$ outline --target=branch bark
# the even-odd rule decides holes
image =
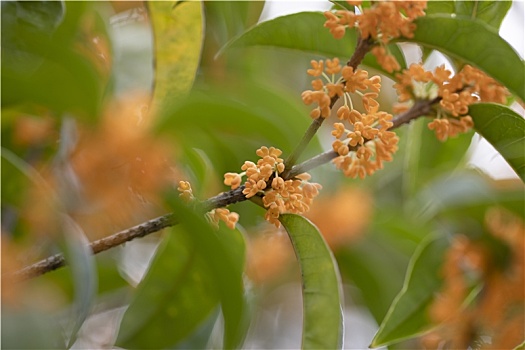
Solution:
[[[128,229],[116,233],[112,235],[93,242],[90,245],[93,255],[138,238],[154,233],[178,223],[174,212],[150,220]],[[313,121],[296,148],[286,160],[286,171],[283,175],[283,179],[289,179],[329,162],[338,156],[336,152],[331,150],[318,155],[298,165],[294,165],[296,161],[306,146],[311,140],[325,119],[321,117]],[[13,277],[20,280],[36,277],[66,265],[65,257],[61,254],[56,254],[33,264],[13,273]],[[244,185],[236,189],[221,193],[204,201],[197,205],[197,209],[206,212],[216,208],[225,207],[231,204],[247,200],[243,193]],[[438,97],[430,101],[421,100],[416,102],[412,108],[406,112],[401,114],[392,120],[394,129],[419,117],[429,114],[432,109],[432,105],[439,102],[442,98]],[[356,69],[373,45],[373,40],[360,38],[354,53],[347,65]],[[331,108],[339,98],[335,95],[331,102]]]

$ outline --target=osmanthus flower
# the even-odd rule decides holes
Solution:
[[[525,336],[525,320],[524,313],[525,291],[523,287],[525,282],[524,231],[525,226],[522,220],[516,216],[499,208],[491,208],[485,215],[485,227],[494,240],[498,240],[508,248],[505,264],[497,263],[498,255],[494,250],[495,244],[480,240],[473,240],[461,235],[456,236],[446,254],[441,273],[443,277],[443,287],[429,308],[429,316],[432,322],[439,327],[422,338],[423,345],[430,349],[443,348],[446,343],[448,348],[459,349],[473,348],[474,341],[477,349],[513,349],[522,342]],[[474,293],[476,286],[483,288],[478,294]]]
[[[239,214],[232,212],[225,208],[216,208],[206,213],[206,217],[210,223],[217,227],[218,227],[219,221],[223,221],[227,227],[234,230],[239,218]],[[180,181],[177,189],[180,193],[179,196],[184,202],[189,203],[195,200],[191,186],[191,184],[187,181]]]
[[[334,97],[344,97],[346,107],[348,105],[352,106],[351,94],[356,94],[361,97],[366,110],[379,106],[376,100],[381,86],[381,80],[379,76],[374,76],[369,78],[367,71],[360,69],[355,70],[351,67],[347,66],[342,67],[338,58],[334,58],[330,60],[311,61],[312,69],[307,70],[307,73],[315,77],[322,77],[312,81],[312,86],[314,90],[307,90],[303,92],[301,96],[304,103],[308,105],[313,103],[317,103],[318,107],[311,111],[310,116],[315,119],[319,117],[327,118],[331,112],[331,102]],[[348,109],[349,114],[354,107]],[[338,115],[343,112],[338,110]]]
[[[358,28],[361,36],[364,39],[371,38],[379,44],[372,51],[383,68],[389,72],[399,70],[400,66],[396,59],[390,53],[386,45],[393,39],[401,37],[412,38],[416,26],[413,22],[417,17],[424,16],[426,7],[427,1],[374,1],[370,7],[366,8],[362,7],[362,1],[347,1],[349,4],[357,7],[359,11],[358,13],[346,10],[327,11],[324,13],[326,20],[324,26],[329,29],[334,38],[339,39],[343,37],[347,28]]]
[[[332,145],[333,150],[340,155],[333,161],[337,168],[342,170],[345,176],[354,178],[359,177],[362,179],[378,170],[383,168],[383,162],[392,160],[392,155],[397,149],[398,138],[394,132],[388,130],[392,125],[392,115],[385,112],[378,112],[374,110],[366,114],[353,113],[354,118],[351,118],[349,113],[346,120],[353,128],[347,129],[344,123],[335,123],[332,134],[336,139]]]
[[[255,152],[261,158],[255,163],[246,161],[241,168],[242,172],[238,174],[234,173],[226,173],[224,183],[233,189],[238,188],[240,182],[245,175],[247,179],[242,192],[247,199],[260,194],[262,198],[263,204],[267,209],[265,219],[277,227],[281,227],[278,219],[281,214],[286,212],[293,213],[304,213],[309,210],[309,206],[321,187],[319,184],[307,182],[311,177],[306,173],[298,175],[292,179],[285,179],[281,176],[285,169],[283,159],[278,157],[282,154],[282,151],[276,148],[263,146]]]
[[[467,115],[469,105],[479,102],[486,102],[505,103],[508,91],[494,80],[479,70],[469,65],[465,65],[458,73],[452,76],[452,72],[441,66],[435,68],[434,72],[427,71],[419,64],[412,64],[409,69],[397,74],[397,82],[394,86],[397,90],[399,102],[408,102],[407,104],[397,105],[394,110],[400,112],[407,110],[415,100],[432,100],[439,98],[440,102],[435,111],[436,118],[428,124],[428,128],[435,131],[437,138],[442,141],[468,131],[473,127],[473,122],[471,117]]]

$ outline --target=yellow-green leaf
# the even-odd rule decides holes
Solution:
[[[184,2],[164,1],[147,2],[154,33],[155,59],[155,83],[153,101],[153,106],[158,107],[183,96],[192,86],[199,63],[203,38],[203,18],[201,2],[186,1]]]

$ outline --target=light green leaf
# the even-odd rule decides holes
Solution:
[[[68,216],[63,215],[62,220],[63,234],[65,243],[64,256],[70,268],[71,277],[74,283],[74,292],[75,292],[73,313],[69,331],[68,349],[70,348],[76,340],[78,331],[91,312],[91,308],[97,292],[97,280],[95,260],[91,250],[89,247],[89,242],[80,226]]]
[[[336,262],[332,254],[317,228],[309,221],[303,217],[293,214],[282,214],[280,220],[288,233],[294,247],[295,252],[301,268],[303,292],[303,326],[302,349],[338,349],[342,348],[343,328],[342,303],[342,289]]]
[[[9,305],[2,305],[1,315],[2,319],[2,335],[0,345],[2,349],[64,349],[65,347],[63,336],[59,325],[59,321],[58,317],[36,310],[33,306],[32,310],[9,307]]]
[[[466,153],[471,143],[473,132],[462,134],[457,137],[451,138],[444,142],[439,141],[435,136],[434,132],[428,129],[427,125],[429,120],[425,118],[420,118],[409,125],[405,154],[403,178],[403,185],[406,196],[409,200],[423,186],[436,177],[444,173],[451,172],[457,168],[465,165],[466,159]]]
[[[525,122],[524,118],[511,109],[503,105],[488,103],[473,104],[469,108],[469,115],[474,119],[475,130],[496,148],[496,149],[516,172],[525,183]]]
[[[484,22],[496,30],[499,30],[500,25],[512,4],[512,1],[503,1],[499,0],[495,1],[482,1],[476,0],[460,1],[458,0],[454,2],[455,4],[455,12],[457,16],[463,16],[472,19],[477,19]]]
[[[455,12],[455,1],[453,0],[448,0],[446,1],[428,1],[427,3],[427,7],[425,10],[426,15],[437,14],[437,13],[446,14],[450,14]]]
[[[416,218],[420,218],[424,220],[431,220],[443,210],[450,208],[470,205],[480,202],[489,202],[494,200],[494,191],[489,187],[487,182],[477,173],[464,171],[456,174],[444,174],[428,184],[419,191],[407,205],[407,212],[411,212]]]
[[[192,333],[218,306],[218,295],[213,292],[212,276],[206,266],[204,260],[189,237],[191,233],[185,232],[179,226],[169,230],[157,251],[146,275],[138,286],[132,301],[125,314],[121,324],[116,344],[122,347],[131,348],[155,349],[172,347]]]
[[[325,21],[324,14],[317,12],[303,12],[280,17],[259,24],[253,27],[237,38],[231,41],[222,48],[220,54],[233,48],[244,48],[252,46],[259,46],[295,50],[307,53],[314,53],[324,55],[328,58],[339,57],[342,62],[346,62],[354,52],[357,40],[356,30],[348,30],[344,37],[339,40],[335,39],[323,25]],[[393,74],[384,71],[377,62],[374,55],[367,55],[363,61],[363,65],[373,68],[392,78]],[[400,64],[402,69],[406,68],[406,63],[403,55],[395,43],[387,46]]]
[[[205,1],[204,4],[206,16],[206,21],[207,25],[206,30],[210,31],[206,36],[213,36],[213,40],[217,42],[220,46],[224,45],[230,39],[239,35],[245,30],[251,26],[256,24],[264,7],[265,1]]]
[[[404,40],[418,43],[424,46],[438,50],[445,54],[481,69],[504,85],[521,99],[525,100],[525,68],[524,63],[520,57],[510,45],[498,35],[497,31],[480,21],[461,18],[452,18],[451,16],[438,14],[418,18],[415,22],[417,27],[413,38]]]
[[[198,66],[201,52],[203,37],[203,18],[201,2],[187,1],[152,1],[147,3],[149,15],[153,26],[155,54],[155,85],[153,99],[153,106],[158,107],[164,105],[182,97],[192,86]]]
[[[408,268],[403,288],[396,297],[383,321],[370,346],[372,348],[390,345],[416,336],[428,330],[431,326],[427,314],[427,310],[433,299],[434,294],[439,290],[442,280],[439,274],[445,252],[449,244],[447,239],[443,237],[424,239],[414,254]]]

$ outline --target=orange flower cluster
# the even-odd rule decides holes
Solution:
[[[263,146],[255,152],[260,158],[256,164],[247,160],[241,168],[242,173],[226,173],[224,176],[224,183],[234,189],[238,188],[242,181],[242,177],[246,176],[247,180],[244,184],[245,187],[242,192],[248,199],[258,194],[264,194],[262,199],[265,207],[268,208],[265,218],[277,227],[281,225],[278,219],[280,214],[285,212],[298,213],[303,213],[309,210],[309,206],[321,187],[321,185],[314,183],[309,183],[309,175],[305,173],[297,176],[296,178],[285,180],[278,175],[283,173],[285,169],[283,159],[279,158],[283,151],[272,147]],[[271,188],[267,189],[269,183]]]
[[[494,257],[491,253],[489,246],[474,242],[463,236],[457,237],[449,250],[443,267],[444,285],[439,297],[435,300],[430,309],[430,318],[442,326],[424,337],[422,341],[426,348],[450,348],[455,349],[472,347],[475,340],[491,337],[491,341],[481,345],[481,349],[512,349],[521,343],[525,336],[525,321],[524,312],[525,292],[523,288],[525,281],[525,258],[523,249],[525,242],[523,234],[525,227],[523,221],[512,215],[499,209],[492,209],[486,215],[486,225],[489,231],[509,247],[511,259],[504,269],[496,267]],[[476,284],[482,287],[481,292],[469,304],[465,303]]]
[[[219,221],[223,221],[229,229],[235,229],[235,226],[239,219],[239,215],[235,212],[231,212],[225,208],[216,208],[206,213],[206,218],[217,228],[219,224]],[[179,196],[184,202],[188,203],[194,200],[195,198],[192,191],[191,184],[186,181],[179,181],[179,185],[176,189],[180,192]]]
[[[234,212],[230,212],[227,208],[216,208],[207,213],[207,217],[214,226],[218,227],[219,221],[223,221],[227,227],[234,230],[239,218],[239,214]]]
[[[437,67],[434,72],[427,71],[419,64],[412,64],[409,68],[396,76],[398,81],[394,86],[397,90],[399,97],[399,102],[405,102],[415,100],[431,100],[440,97],[440,107],[437,111],[437,118],[428,124],[429,129],[434,130],[438,139],[442,141],[468,131],[473,127],[473,122],[471,117],[467,115],[469,105],[478,102],[488,102],[505,103],[508,92],[505,88],[479,70],[469,65],[465,65],[462,70],[453,76],[451,72],[442,66]],[[401,112],[408,109],[409,104],[395,106],[396,111]]]
[[[317,102],[320,106],[312,111],[311,116],[315,118],[320,117],[327,117],[330,113],[330,101],[335,96],[344,97],[344,104],[336,111],[339,119],[351,125],[351,130],[347,129],[343,123],[335,123],[333,133],[337,140],[333,144],[333,149],[341,156],[333,160],[337,167],[342,170],[346,176],[363,178],[368,175],[383,167],[383,161],[392,161],[392,155],[397,149],[398,139],[394,133],[388,130],[392,125],[392,115],[382,112],[378,112],[379,104],[376,100],[381,87],[381,79],[378,75],[369,78],[368,72],[360,69],[354,71],[353,67],[346,66],[341,68],[338,58],[326,62],[320,61],[311,61],[312,69],[308,70],[308,74],[317,77],[323,75],[328,82],[325,86],[320,78],[315,80],[311,83],[315,91],[308,90],[302,93],[303,101],[307,104]],[[367,114],[362,114],[353,108],[352,98],[350,94],[356,94],[360,96]],[[341,76],[336,80],[335,74],[341,72]]]
[[[341,113],[341,118],[352,124],[352,130],[346,129],[344,123],[335,123],[332,133],[337,139],[333,142],[332,147],[340,156],[334,159],[334,163],[338,169],[341,169],[346,176],[354,178],[359,177],[362,179],[383,167],[383,161],[392,161],[392,155],[397,149],[398,138],[394,132],[388,130],[392,125],[392,115],[384,112],[374,112],[367,114],[362,114],[354,110],[348,113]]]
[[[343,37],[347,28],[358,28],[364,40],[370,37],[379,42],[380,46],[374,48],[372,52],[385,70],[392,72],[395,70],[399,70],[400,66],[396,60],[388,51],[386,44],[393,39],[401,36],[412,38],[416,26],[413,22],[416,18],[425,15],[426,5],[427,1],[375,1],[370,8],[363,8],[360,1],[346,1],[351,5],[358,6],[360,13],[356,13],[347,10],[327,11],[324,13],[326,20],[324,26],[329,29],[334,38],[339,39]]]
[[[307,70],[308,74],[315,77],[322,77],[326,80],[326,84],[319,78],[312,81],[312,86],[314,90],[306,90],[301,95],[303,102],[307,105],[317,102],[318,106],[309,114],[314,119],[320,117],[326,118],[331,114],[331,108],[332,98],[344,96],[345,100],[351,101],[350,93],[356,93],[360,95],[367,111],[378,106],[376,99],[381,86],[381,80],[379,76],[368,77],[368,72],[364,70],[358,69],[354,71],[353,67],[346,66],[341,67],[339,58],[335,58],[331,60],[311,61],[312,69]],[[338,72],[342,75],[337,77]],[[344,112],[338,111],[338,114]]]
[[[179,197],[186,203],[188,203],[195,199],[192,191],[191,184],[187,181],[179,181],[179,185],[176,189],[180,192]]]

